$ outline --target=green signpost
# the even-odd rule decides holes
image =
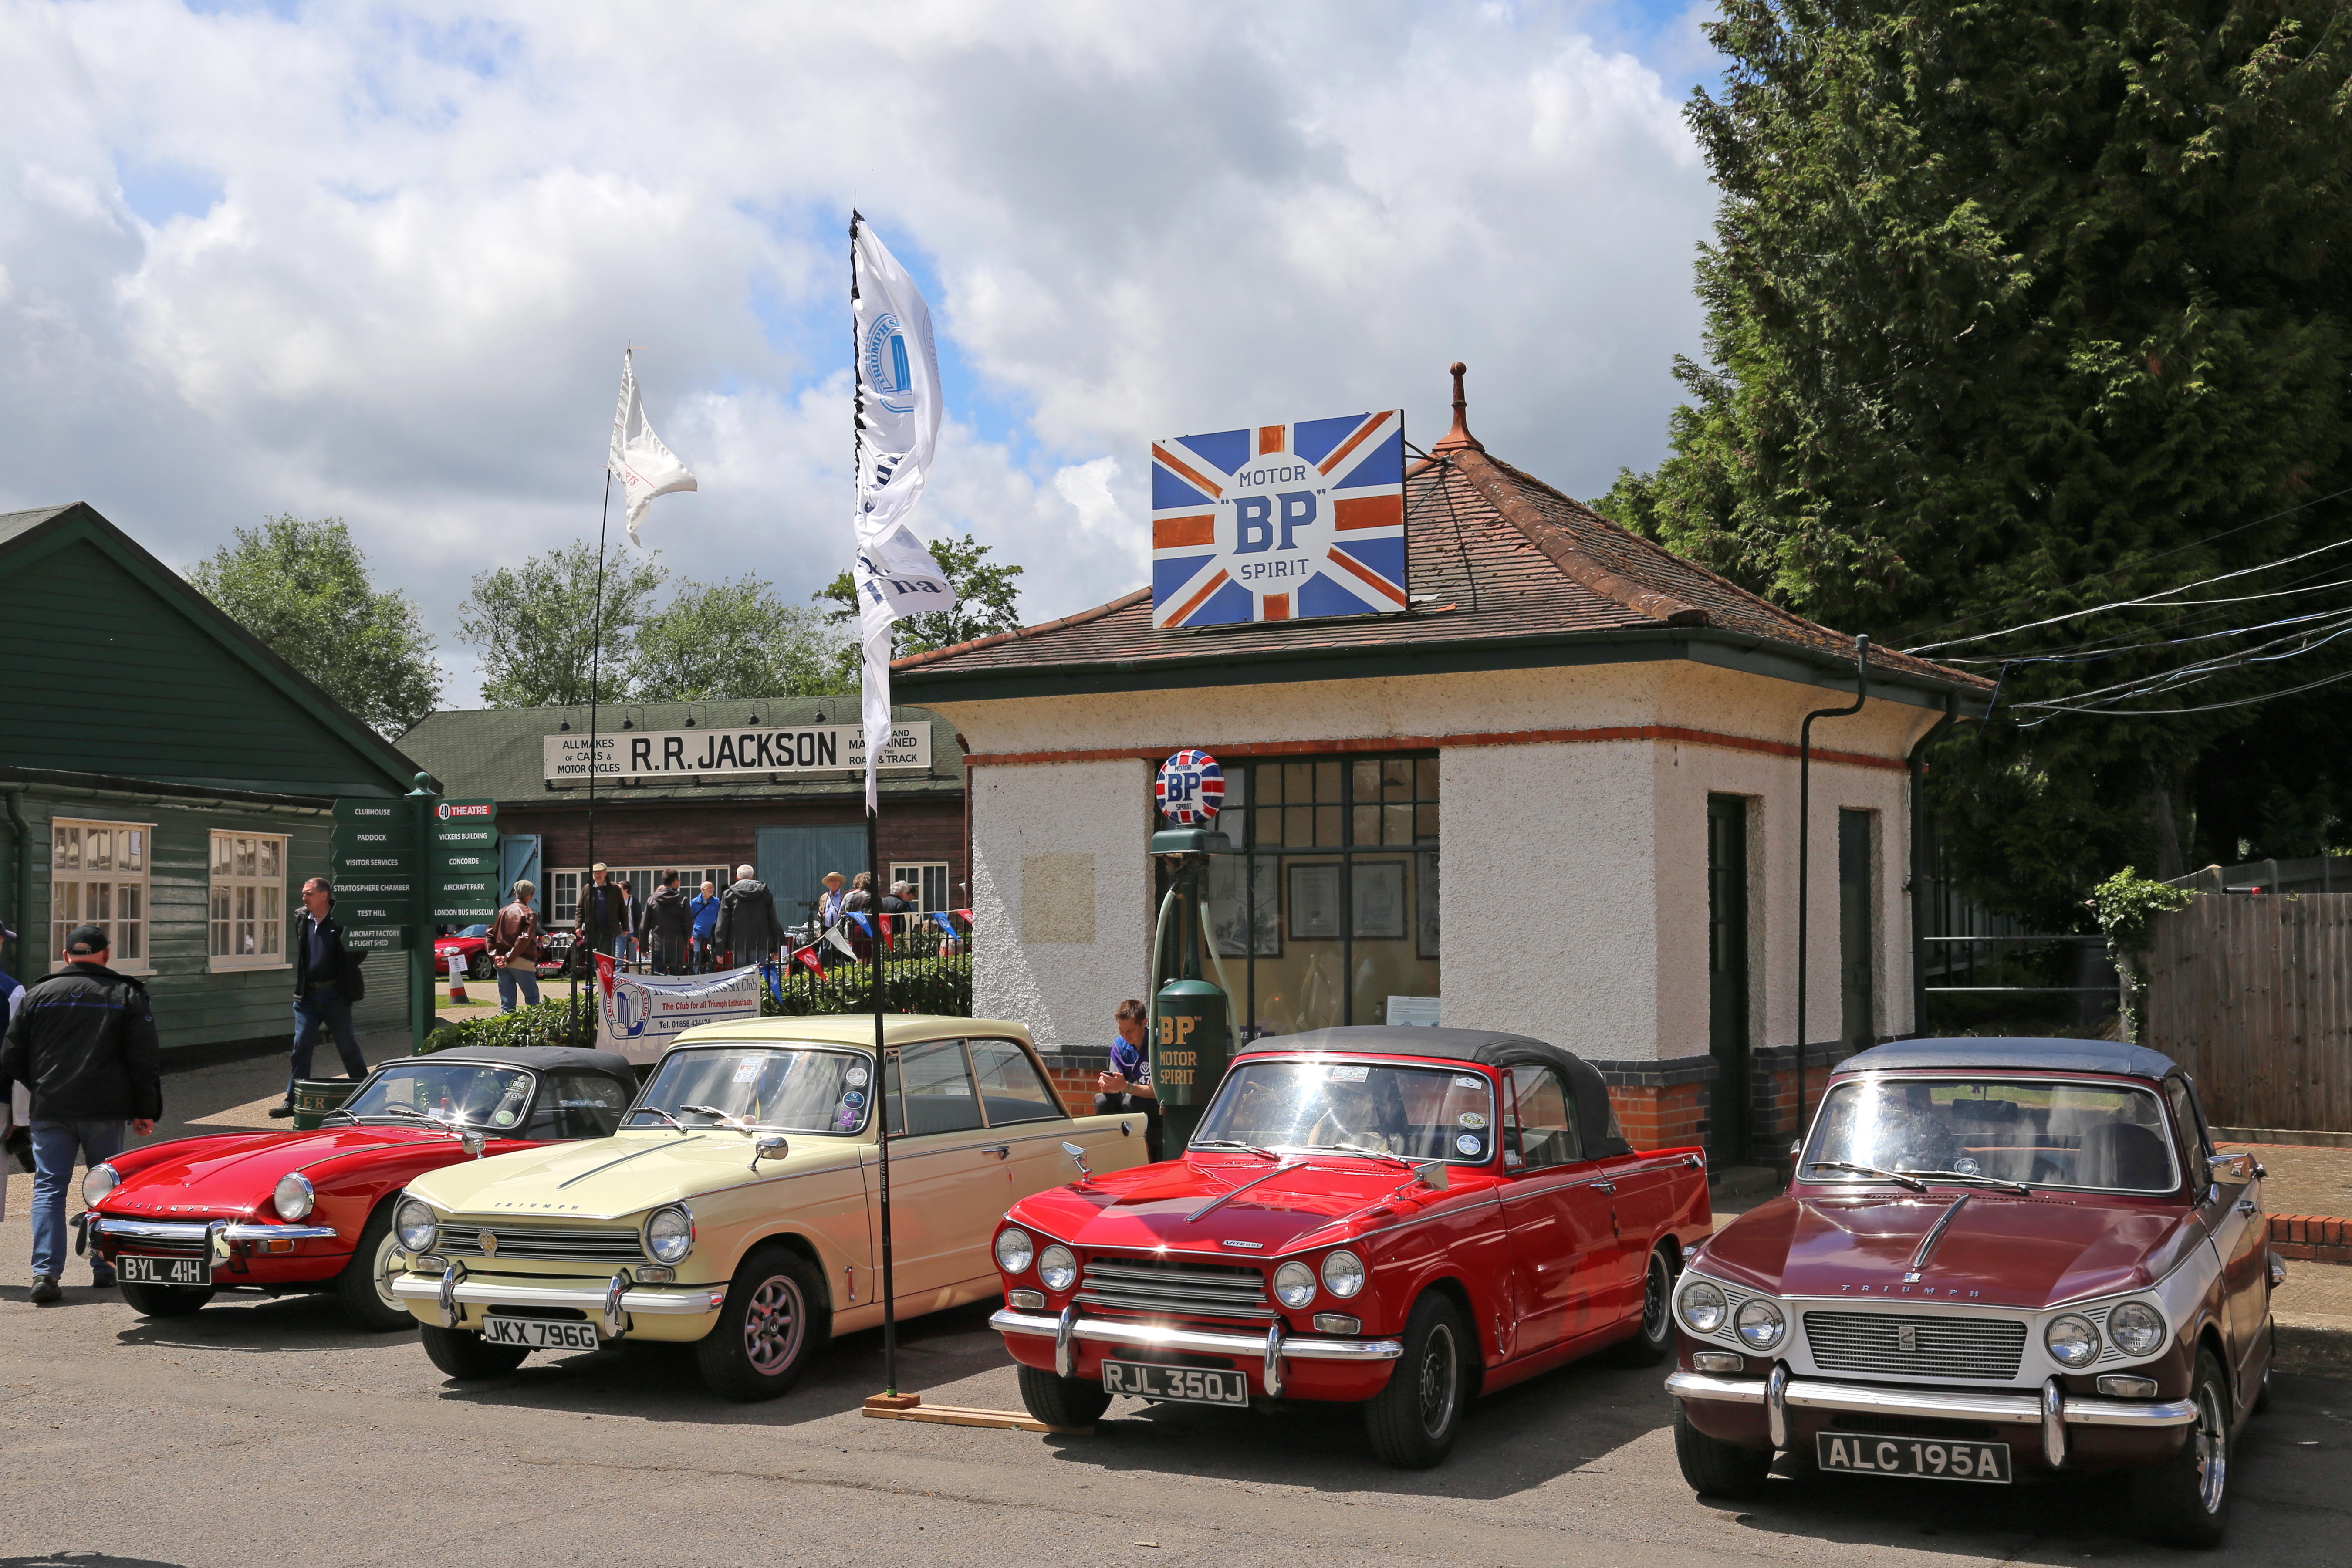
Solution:
[[[395,952],[409,949],[420,901],[418,838],[415,807],[407,799],[337,799],[331,841],[330,880],[333,885],[347,946],[355,952]]]
[[[487,922],[495,918],[499,903],[499,863],[495,801],[437,800],[428,805],[425,833],[430,892],[426,918],[430,923],[463,925]]]
[[[494,919],[500,891],[495,801],[450,801],[439,798],[430,774],[418,773],[415,790],[403,798],[340,798],[334,803],[330,869],[347,947],[355,952],[404,952],[409,954],[412,1048],[421,1049],[433,1010],[435,926],[483,923]]]

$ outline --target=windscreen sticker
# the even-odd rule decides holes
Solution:
[[[1486,1081],[1478,1077],[1467,1075],[1458,1075],[1453,1079],[1454,1087],[1474,1089],[1486,1088]]]
[[[1471,1129],[1484,1129],[1487,1124],[1486,1116],[1476,1112],[1462,1112],[1457,1119],[1460,1126]]]
[[[855,1089],[843,1091],[840,1102],[846,1107],[855,1108],[862,1107],[865,1102],[865,1095]]]
[[[517,1121],[517,1114],[514,1110],[502,1110],[496,1112],[492,1118],[493,1124],[502,1127],[511,1125]]]
[[[748,1082],[757,1079],[761,1064],[758,1058],[747,1058],[736,1065],[731,1082],[740,1083]]]
[[[869,1081],[868,1069],[860,1065],[849,1067],[845,1075],[845,1081],[853,1087],[863,1087]]]
[[[1362,1064],[1341,1064],[1329,1066],[1326,1071],[1326,1081],[1337,1083],[1362,1083],[1368,1080],[1369,1066]]]
[[[1476,1155],[1482,1151],[1482,1141],[1475,1135],[1466,1133],[1458,1137],[1455,1141],[1456,1149],[1465,1155]]]

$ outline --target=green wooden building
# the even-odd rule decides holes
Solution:
[[[149,984],[168,1064],[283,1048],[290,1038],[292,976],[288,938],[304,879],[327,873],[332,799],[404,795],[414,784],[416,766],[86,503],[0,514],[0,905],[18,936],[0,963],[24,980],[58,967],[66,932],[87,920],[110,929],[115,966]],[[406,1028],[409,970],[397,955],[378,954],[367,963],[368,993],[355,1017],[362,1037]]]

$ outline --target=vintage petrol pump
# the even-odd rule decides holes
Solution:
[[[1219,1082],[1232,1054],[1231,1006],[1207,908],[1209,856],[1231,847],[1212,826],[1223,792],[1222,776],[1213,757],[1189,750],[1171,758],[1161,768],[1157,788],[1160,807],[1171,826],[1155,834],[1150,847],[1166,889],[1155,926],[1152,953],[1152,1087],[1161,1107],[1163,1157],[1180,1157]]]

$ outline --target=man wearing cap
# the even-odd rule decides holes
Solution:
[[[533,882],[524,878],[511,884],[512,901],[499,910],[488,931],[486,949],[496,971],[501,1013],[515,1010],[519,992],[523,1005],[537,1005],[541,999],[538,982],[538,964],[542,954],[537,915],[530,906],[537,891]]]
[[[28,986],[0,1047],[0,1089],[22,1081],[29,1087],[35,1170],[31,1302],[43,1305],[59,1300],[66,1247],[66,1200],[68,1182],[79,1160],[94,1167],[121,1152],[126,1124],[142,1138],[152,1132],[163,1108],[158,1043],[148,992],[139,981],[107,968],[110,942],[103,927],[85,923],[68,934],[65,967]],[[115,1282],[110,1268],[92,1254],[93,1285],[110,1289]]]
[[[592,883],[582,890],[576,913],[577,939],[587,952],[604,952],[618,959],[625,956],[621,945],[629,935],[630,917],[621,889],[611,882],[606,863],[597,861],[592,868]],[[584,973],[593,973],[593,963],[583,955]]]
[[[291,1118],[296,1083],[310,1076],[314,1053],[321,1032],[331,1032],[347,1077],[356,1082],[368,1073],[355,1034],[351,1008],[363,996],[363,981],[359,973],[361,958],[346,950],[341,923],[333,918],[331,885],[323,878],[313,877],[304,884],[301,896],[304,909],[295,921],[290,951],[295,960],[295,1032],[290,1052],[289,1077],[284,1102],[268,1112],[272,1118]]]

